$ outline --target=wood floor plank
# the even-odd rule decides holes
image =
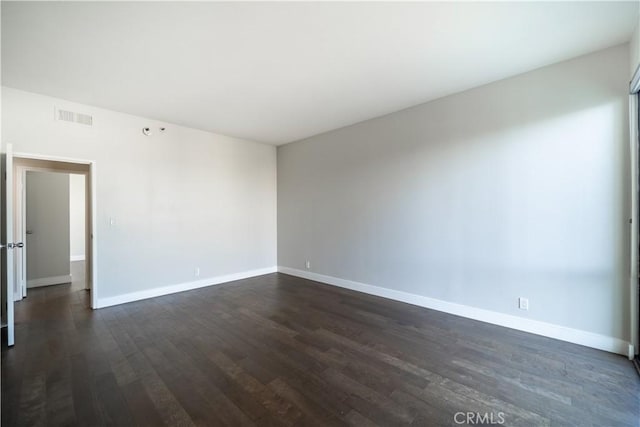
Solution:
[[[127,404],[136,410],[132,412],[137,425],[152,427],[165,425],[163,420],[152,401],[149,397],[143,384],[138,380],[127,384],[122,388]]]
[[[91,385],[91,381],[87,381],[91,374],[84,355],[80,354],[71,357],[71,390],[76,419],[79,425],[95,426],[102,423],[100,419],[94,389]]]
[[[127,425],[135,425],[131,412],[117,383],[114,374],[109,372],[109,373],[102,374],[95,378],[96,397],[102,414],[102,417],[106,425],[120,426]]]

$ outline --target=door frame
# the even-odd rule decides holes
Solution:
[[[91,309],[98,309],[97,239],[96,221],[97,211],[96,161],[92,160],[79,159],[20,152],[15,152],[13,156],[14,162],[14,210],[21,215],[14,215],[14,225],[15,231],[20,231],[20,236],[23,242],[26,241],[26,217],[24,209],[25,202],[22,191],[27,171],[54,172],[72,174],[80,174],[85,176],[85,246],[86,286],[91,292]],[[26,262],[22,262],[21,280],[15,273],[14,285],[15,299],[20,300],[26,293],[26,277],[23,276]],[[26,261],[26,250],[21,255]]]

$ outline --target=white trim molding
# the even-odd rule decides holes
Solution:
[[[269,274],[277,272],[277,267],[270,267],[208,278],[195,281],[177,284],[135,292],[104,298],[98,298],[98,303],[96,308],[103,308],[120,304],[176,293],[225,283],[248,278]]]
[[[85,259],[85,255],[71,255],[70,258],[70,262],[79,261],[84,261]]]
[[[445,301],[437,299],[348,280],[287,267],[279,266],[278,272],[364,293],[431,309],[467,318],[560,340],[627,356],[633,351],[633,345],[621,339],[535,320]]]
[[[70,283],[72,280],[72,275],[68,274],[70,275],[54,276],[29,280],[27,282],[27,288],[39,287],[44,286],[54,285],[66,283]]]

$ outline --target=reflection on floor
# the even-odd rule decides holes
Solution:
[[[57,317],[58,313],[57,310],[66,305],[77,305],[83,307],[90,307],[90,292],[85,289],[86,278],[85,277],[85,261],[73,261],[71,265],[72,282],[70,283],[32,288],[27,289],[27,298],[15,303],[15,322],[17,323],[45,316]],[[51,301],[56,301],[56,304],[50,304]]]

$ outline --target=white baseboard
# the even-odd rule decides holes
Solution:
[[[203,279],[195,281],[177,284],[156,288],[110,297],[98,299],[97,309],[125,303],[156,297],[195,289],[224,283],[248,278],[277,272],[277,266],[259,269]]]
[[[70,261],[72,262],[77,261],[84,261],[85,259],[85,255],[71,255],[70,257]]]
[[[27,288],[46,286],[66,283],[70,283],[72,280],[72,275],[63,275],[61,276],[54,276],[36,279],[28,280],[27,283]]]
[[[629,342],[613,337],[544,322],[473,307],[409,293],[348,280],[297,269],[279,266],[277,271],[287,274],[340,287],[419,306],[497,325],[598,349],[627,356],[633,353],[633,347]]]

